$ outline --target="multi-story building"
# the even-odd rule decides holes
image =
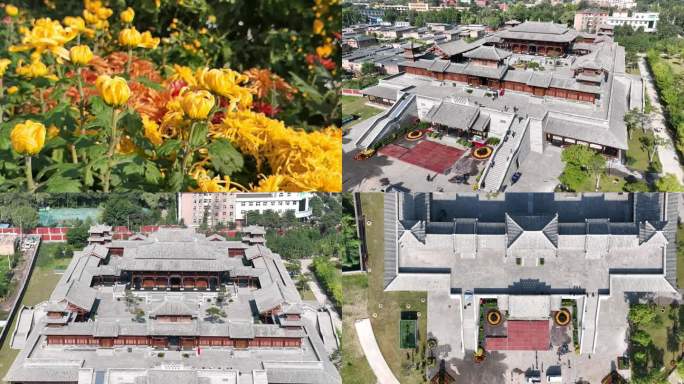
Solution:
[[[418,119],[450,135],[472,139],[496,137],[505,149],[495,150],[480,180],[480,189],[496,191],[512,186],[512,176],[530,154],[543,154],[548,146],[561,147],[576,144],[584,145],[617,160],[623,159],[628,143],[624,115],[629,110],[643,108],[643,85],[641,77],[625,74],[625,50],[609,37],[575,31],[563,25],[541,22],[526,22],[517,26],[499,31],[472,42],[458,40],[436,44],[421,58],[407,60],[399,65],[402,73],[380,80],[379,84],[362,90],[369,100],[393,106],[366,128],[358,131],[350,138],[357,148],[373,148],[396,129]]]
[[[629,9],[636,8],[637,4],[636,0],[590,0],[591,4],[602,7],[611,7],[619,9]]]
[[[420,1],[415,1],[417,2],[409,2],[408,5],[409,11],[424,12],[430,11],[430,7],[429,3]]]
[[[318,316],[326,310],[302,301],[281,257],[264,246],[263,228],[248,227],[243,230],[243,241],[227,241],[218,235],[206,236],[189,229],[162,229],[147,236],[135,235],[127,240],[110,240],[102,244],[91,244],[76,253],[47,301],[30,308],[23,308],[18,317],[18,331],[12,335],[12,347],[21,350],[4,379],[8,383],[130,384],[211,383],[240,384],[292,383],[315,384],[341,383],[341,379],[328,354],[337,348],[337,338],[320,335],[330,335],[330,324],[321,322]]]
[[[659,13],[655,12],[615,12],[612,16],[607,17],[606,22],[608,25],[615,26],[620,26],[627,25],[635,29],[643,28],[644,32],[652,33],[657,31],[657,24],[659,20]]]
[[[574,23],[574,29],[578,31],[594,33],[598,31],[598,27],[606,22],[609,14],[608,12],[603,10],[597,9],[588,9],[579,11],[575,14]]]
[[[244,222],[247,213],[253,211],[263,213],[270,210],[282,214],[288,211],[294,212],[295,217],[301,219],[308,218],[312,213],[309,202],[312,196],[311,193],[302,192],[298,193],[290,192],[279,192],[275,193],[242,193],[236,195],[235,214],[235,220],[239,222]]]
[[[298,219],[305,219],[311,215],[309,201],[312,195],[308,193],[277,192],[279,193],[181,193],[178,200],[178,215],[188,227],[195,227],[200,226],[206,216],[207,225],[211,227],[218,224],[237,223],[243,222],[247,212],[254,211],[261,213],[269,210],[282,214],[289,211],[293,212]]]
[[[384,195],[384,291],[426,291],[428,306],[427,333],[437,340],[446,352],[440,356],[449,366],[482,347],[488,353],[500,351],[497,362],[512,369],[521,361],[556,361],[558,348],[563,344],[576,352],[578,359],[572,362],[572,371],[564,374],[563,383],[576,381],[570,372],[581,372],[584,382],[599,383],[606,372],[616,369],[615,358],[629,352],[627,315],[631,299],[649,294],[664,301],[681,299],[677,287],[677,230],[679,194],[590,194],[508,193],[494,197],[477,194],[388,193]],[[440,370],[438,364],[428,372],[430,377]],[[565,333],[576,336],[562,338],[554,336]]]

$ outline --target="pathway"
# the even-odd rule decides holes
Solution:
[[[312,259],[300,259],[300,273],[311,273],[311,278],[308,284],[309,287],[315,297],[317,302],[322,306],[326,307],[332,319],[335,329],[342,330],[342,322],[340,317],[326,294],[320,286],[317,280],[309,268],[312,262]]]
[[[355,327],[359,343],[360,343],[367,360],[377,379],[377,384],[399,384],[399,382],[392,372],[384,358],[379,348],[378,344],[374,335],[371,323],[369,319],[363,319],[355,322]]]
[[[650,127],[653,130],[655,135],[664,141],[664,145],[658,145],[658,153],[660,161],[663,167],[663,174],[672,173],[678,178],[680,184],[684,184],[684,171],[683,171],[673,144],[673,139],[669,131],[666,126],[660,99],[655,87],[651,73],[647,66],[645,58],[643,56],[639,58],[638,63],[642,78],[644,81],[647,96],[651,100],[652,110],[649,121]]]

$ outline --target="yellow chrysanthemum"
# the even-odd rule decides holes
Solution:
[[[253,97],[249,89],[240,85],[248,81],[248,77],[232,70],[223,68],[225,69],[215,69],[198,71],[199,75],[199,81],[198,82],[214,93],[229,99],[230,105],[230,110],[234,110],[239,107],[244,108],[252,105]]]
[[[215,99],[213,95],[207,91],[189,91],[182,95],[182,98],[180,102],[186,115],[194,120],[202,120],[207,118],[211,110],[215,104]]]
[[[80,34],[84,34],[89,37],[93,37],[95,34],[95,30],[86,27],[85,20],[81,17],[76,17],[68,16],[63,19],[63,24]]]
[[[109,75],[100,75],[96,81],[96,87],[100,95],[107,104],[113,106],[121,106],[126,104],[130,96],[131,92],[125,79],[118,77],[111,78]]]
[[[187,85],[191,86],[195,86],[198,84],[196,79],[193,73],[192,69],[186,66],[181,66],[177,64],[173,64],[173,73],[170,77],[171,80],[183,80]]]
[[[77,36],[78,32],[70,27],[64,28],[58,21],[54,21],[49,18],[43,18],[36,20],[31,30],[25,29],[23,32],[22,44],[9,47],[10,52],[18,52],[30,50],[35,50],[34,54],[39,55],[46,51],[50,52],[57,57],[67,60],[69,56],[68,52],[64,47],[65,44],[73,39]]]
[[[88,45],[79,45],[79,46],[75,46],[70,49],[70,58],[73,63],[79,65],[88,65],[93,58],[93,54]]]
[[[14,17],[18,16],[19,12],[19,10],[16,6],[12,5],[7,5],[5,8],[5,12],[8,16],[13,17]]]
[[[24,66],[20,60],[16,69],[16,73],[21,76],[28,78],[34,78],[45,77],[52,78],[52,76],[48,76],[48,68],[44,63],[39,60],[34,60],[30,65]]]
[[[227,114],[221,125],[212,125],[211,134],[217,137],[224,137],[232,141],[243,153],[251,155],[256,159],[258,169],[263,169],[266,162],[273,171],[273,175],[263,178],[256,189],[263,191],[269,188],[286,191],[320,191],[337,192],[341,191],[342,166],[341,139],[341,129],[331,127],[319,132],[310,133],[285,127],[283,122],[269,118],[262,114],[246,110],[238,110]]]
[[[130,24],[134,19],[135,15],[135,11],[130,7],[128,7],[128,8],[120,13],[120,20],[125,23]]]
[[[12,148],[18,153],[26,155],[34,155],[40,152],[45,143],[46,135],[46,129],[43,124],[30,120],[26,120],[26,122],[15,125],[10,134]]]
[[[161,145],[163,142],[162,133],[161,135],[160,127],[158,123],[152,120],[147,116],[143,115],[142,119],[144,131],[144,135],[149,141],[155,145]]]
[[[5,73],[8,67],[11,63],[11,60],[7,59],[0,59],[0,77],[4,76]]]

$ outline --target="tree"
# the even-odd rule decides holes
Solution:
[[[141,207],[134,204],[129,196],[118,194],[112,194],[104,205],[104,209],[102,217],[103,221],[109,225],[117,226],[128,225],[129,221],[140,220],[144,215]]]
[[[656,189],[661,192],[684,192],[684,188],[679,182],[676,176],[672,174],[668,173],[667,174],[658,179],[655,183]]]
[[[647,324],[652,322],[657,318],[657,314],[653,305],[649,304],[636,304],[631,306],[629,311],[628,318],[632,324],[637,326],[643,324]]]
[[[643,347],[645,347],[651,344],[652,340],[650,335],[646,332],[642,330],[636,330],[636,331],[632,333],[631,338],[632,341]]]
[[[656,151],[658,145],[663,145],[663,140],[659,137],[654,136],[656,135],[650,134],[645,134],[639,138],[640,143],[642,148],[648,153],[649,162],[653,162]]]
[[[207,232],[208,228],[208,215],[209,217],[208,207],[205,207],[204,211],[203,212],[202,220],[199,227],[199,231],[205,233]]]
[[[602,155],[587,147],[582,145],[571,145],[563,150],[562,155],[562,160],[566,163],[566,167],[560,178],[561,182],[573,190],[581,189],[583,184],[590,175],[596,176],[596,183],[595,190],[599,189],[600,178],[606,166],[605,158]]]
[[[215,306],[213,306],[206,309],[206,313],[208,318],[210,322],[216,322],[225,317],[226,313],[221,309]]]
[[[376,72],[376,68],[374,63],[369,61],[367,61],[362,64],[361,71],[362,75],[370,75],[375,73]]]
[[[140,308],[136,308],[134,312],[134,321],[137,322],[141,323],[145,321],[145,312],[144,310]]]
[[[87,244],[87,240],[89,236],[88,227],[84,224],[74,227],[70,228],[67,232],[66,236],[67,240],[67,244],[77,248],[83,248]]]

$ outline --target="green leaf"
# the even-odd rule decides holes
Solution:
[[[142,175],[145,173],[145,169],[144,165],[136,163],[137,162],[133,162],[126,164],[123,168],[123,173],[126,175]]]
[[[42,150],[44,151],[47,150],[59,148],[63,148],[67,143],[67,141],[63,138],[59,136],[54,137],[54,138],[47,140]]]
[[[101,128],[106,128],[109,130],[111,123],[113,108],[107,105],[104,101],[100,96],[95,96],[90,99],[90,107],[91,113],[95,116],[94,120],[85,125],[87,129],[88,128],[100,127]]]
[[[182,172],[178,170],[176,170],[170,174],[170,177],[168,178],[169,184],[169,189],[167,190],[174,191],[182,191],[183,189],[183,185],[184,177]]]
[[[45,187],[46,192],[56,193],[75,192],[80,192],[81,188],[81,183],[77,180],[56,175],[52,177],[46,182]]]
[[[163,157],[167,157],[175,153],[180,149],[181,145],[180,141],[178,140],[172,139],[164,142],[157,150],[158,154]]]
[[[134,80],[146,86],[147,87],[152,89],[156,91],[162,91],[166,89],[160,84],[153,81],[146,77],[139,77]]]
[[[158,184],[161,179],[162,179],[162,175],[157,166],[154,162],[150,161],[145,161],[145,178],[148,183],[153,184]]]
[[[208,125],[204,122],[196,122],[190,138],[189,139],[190,146],[194,148],[198,147],[207,142],[207,138],[208,132]]]
[[[244,160],[241,153],[238,152],[227,139],[219,139],[208,145],[208,151],[209,157],[213,166],[216,171],[224,175],[230,175],[234,172],[243,168]]]

